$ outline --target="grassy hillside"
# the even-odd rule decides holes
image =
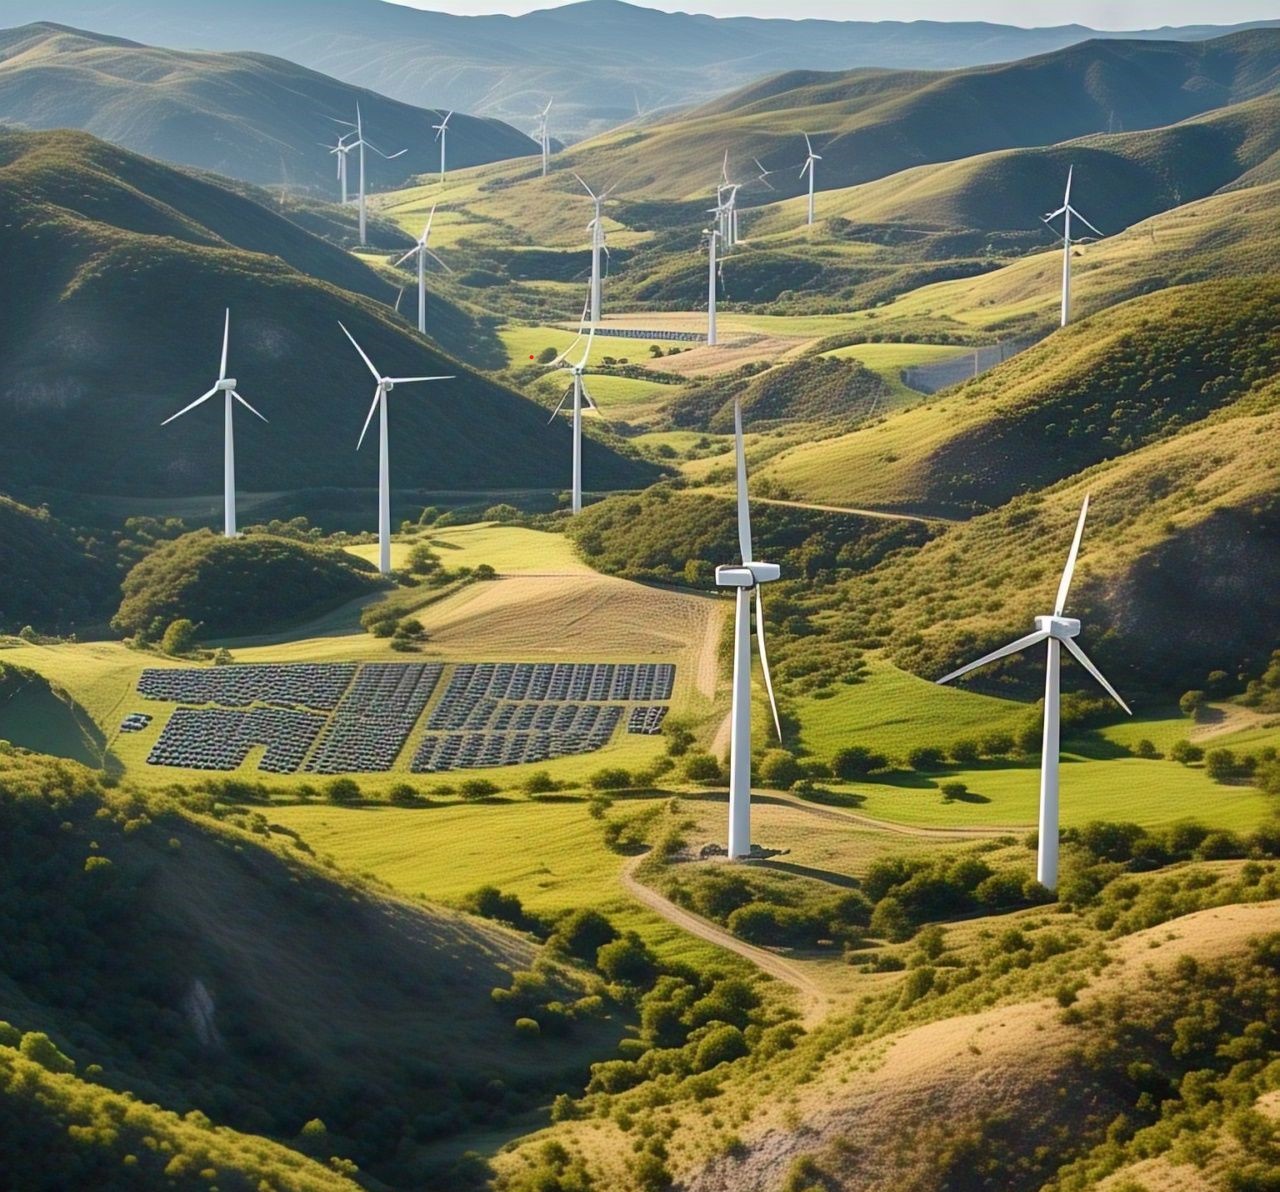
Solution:
[[[23,1053],[69,1079],[14,1080],[12,1053],[1,1051],[4,1149],[9,1155],[16,1121],[32,1122],[46,1138],[50,1119],[87,1120],[77,1148],[55,1147],[41,1157],[46,1171],[63,1177],[123,1160],[121,1141],[137,1142],[138,1126],[154,1121],[196,1155],[211,1147],[228,1167],[226,1187],[252,1187],[236,1169],[282,1164],[300,1173],[280,1188],[345,1187],[345,1181],[325,1180],[301,1157],[342,1155],[385,1187],[432,1184],[430,1147],[471,1126],[494,1127],[580,1079],[587,1060],[612,1046],[618,1027],[587,1012],[556,1041],[522,1040],[513,1027],[514,1008],[495,1005],[489,994],[537,959],[538,945],[507,930],[432,907],[393,899],[325,872],[289,832],[271,832],[262,816],[238,813],[222,824],[179,811],[175,804],[104,792],[84,770],[0,757],[0,815],[5,863],[0,898],[11,926],[0,946],[0,1017],[22,1032],[43,1032],[76,1066],[23,1042]],[[589,990],[587,976],[548,957],[538,963],[549,996],[570,1004]],[[144,1107],[113,1131],[122,1100],[131,1096],[188,1117],[181,1121]],[[137,1163],[154,1176],[157,1148],[147,1146]],[[243,1134],[273,1136],[289,1151]],[[6,1026],[0,1044],[16,1043]]]
[[[1020,61],[942,73],[861,70],[839,74],[798,73],[732,94],[675,119],[594,139],[564,154],[562,163],[587,176],[609,177],[629,196],[686,198],[714,182],[724,149],[731,149],[730,170],[741,181],[755,181],[754,156],[779,173],[769,179],[782,195],[797,194],[808,184],[796,177],[805,153],[802,132],[809,132],[822,159],[817,182],[823,190],[881,178],[908,167],[1019,146],[1051,144],[1094,133],[1158,127],[1273,91],[1280,76],[1280,30],[1251,30],[1199,43],[1096,40]],[[753,203],[770,194],[762,185],[747,190]]]
[[[33,129],[75,128],[148,156],[257,183],[338,197],[335,159],[322,148],[343,130],[333,119],[353,121],[359,103],[369,139],[386,153],[408,152],[392,161],[366,153],[368,186],[383,190],[440,165],[432,128],[445,113],[414,107],[262,53],[203,53],[164,49],[45,22],[0,31],[0,118]],[[534,153],[537,147],[527,135],[498,120],[457,114],[450,121],[449,158],[459,168]],[[350,176],[354,193],[357,158],[352,155]]]
[[[206,390],[215,378],[223,308],[232,307],[230,364],[244,394],[271,423],[240,417],[237,450],[241,491],[275,491],[315,486],[374,487],[377,456],[368,448],[358,456],[354,447],[372,392],[372,379],[337,325],[344,321],[383,370],[394,375],[457,375],[458,380],[398,392],[391,401],[393,479],[404,489],[562,488],[569,454],[569,428],[547,425],[540,408],[472,372],[396,320],[388,309],[304,273],[274,256],[236,244],[231,231],[242,218],[284,233],[291,225],[263,207],[118,150],[99,149],[101,164],[79,165],[76,160],[92,142],[78,134],[7,134],[9,164],[0,168],[0,188],[7,217],[0,238],[2,256],[30,282],[0,301],[0,463],[15,494],[34,488],[136,496],[212,494],[221,492],[222,422],[212,404],[163,429],[160,423]],[[585,451],[591,488],[642,483],[653,470],[591,441]],[[188,196],[180,207],[137,198],[158,172]],[[230,209],[217,240],[195,226],[210,207]],[[297,230],[304,247],[323,258],[338,251]]]
[[[15,633],[28,624],[43,632],[68,632],[77,624],[83,627],[102,620],[111,600],[114,580],[110,564],[96,555],[44,509],[35,509],[0,496],[0,631]]]
[[[1183,429],[1248,397],[1255,387],[1268,385],[1280,364],[1280,338],[1273,316],[1280,284],[1268,279],[1201,283],[1159,291],[1075,323],[995,369],[939,397],[836,439],[801,445],[772,459],[762,474],[805,497],[904,510],[939,510],[957,513],[1000,505],[1016,494],[1037,489]]]
[[[891,177],[823,195],[822,217],[860,224],[899,223],[915,228],[964,228],[1035,233],[1037,241],[1052,238],[1040,222],[1042,214],[1059,206],[1068,168],[1074,166],[1073,202],[1104,233],[1112,234],[1151,215],[1239,184],[1276,180],[1280,150],[1280,97],[1268,95],[1162,127],[1134,132],[1094,134],[1051,146],[1004,150],[899,171]],[[748,221],[749,237],[794,231],[803,217],[803,198],[772,204]]]

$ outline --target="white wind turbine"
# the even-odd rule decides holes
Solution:
[[[807,222],[810,227],[814,224],[815,216],[815,163],[823,158],[814,152],[809,136],[805,133],[807,152],[806,160],[799,175],[803,178],[806,172],[808,173],[808,201]]]
[[[572,380],[552,414],[547,425],[554,421],[564,407],[567,400],[572,396],[572,463],[571,486],[571,512],[575,515],[582,511],[582,417],[584,401],[595,413],[600,412],[586,388],[583,375],[590,356],[595,330],[592,326],[587,337],[587,342],[579,362],[571,367]],[[566,358],[582,337],[582,329],[587,320],[589,297],[583,311],[578,334],[567,349],[552,363],[551,367],[558,367]]]
[[[716,570],[716,586],[735,589],[735,608],[731,726],[728,854],[730,861],[749,856],[751,847],[751,610],[753,589],[757,633],[762,670],[779,740],[782,736],[766,653],[761,584],[780,578],[779,565],[756,561],[753,553],[740,402],[735,399],[735,435],[737,482],[737,521],[741,560],[740,565],[719,566]]]
[[[390,544],[391,527],[390,514],[390,493],[387,396],[396,385],[454,379],[454,376],[430,376],[393,378],[382,375],[345,326],[340,322],[341,329],[354,346],[376,381],[375,395],[357,444],[359,450],[367,433],[375,411],[379,413],[379,441],[380,455],[379,478],[379,570],[383,575],[391,571]]]
[[[322,145],[331,155],[335,155],[337,159],[337,177],[341,190],[341,203],[345,206],[349,203],[348,190],[348,156],[355,146],[346,144],[347,138],[356,135],[354,131],[339,136],[336,144],[332,146]],[[348,124],[344,120],[338,123]]]
[[[1048,889],[1055,889],[1058,877],[1059,840],[1060,691],[1061,645],[1065,647],[1127,714],[1132,714],[1128,706],[1075,641],[1081,629],[1080,620],[1062,616],[1080,549],[1090,499],[1086,495],[1080,514],[1071,548],[1058,589],[1053,614],[1035,617],[1033,632],[943,677],[937,682],[945,683],[998,659],[1005,657],[1047,640],[1047,662],[1040,792],[1037,880]]]
[[[538,130],[534,133],[540,147],[541,155],[541,172],[543,177],[547,176],[549,168],[550,144],[548,133],[548,117],[553,101],[549,100],[546,106],[538,116]]]
[[[436,133],[436,138],[440,143],[440,177],[443,182],[446,172],[446,149],[448,125],[454,111],[450,110],[439,124],[432,126]]]
[[[594,204],[594,214],[586,229],[591,232],[592,262],[589,301],[591,321],[594,325],[600,321],[602,304],[602,287],[601,254],[608,251],[606,246],[603,216],[603,204],[615,188],[611,187],[597,195],[576,172],[574,176],[588,193]]]
[[[719,211],[719,223],[723,244],[726,249],[734,247],[738,239],[738,220],[736,204],[736,197],[741,185],[730,181],[727,169],[729,155],[727,148],[723,157],[721,182],[717,188],[717,200]]]
[[[709,263],[708,280],[708,321],[707,342],[708,346],[715,346],[717,342],[717,308],[718,257],[717,250],[721,232],[717,225],[703,230],[703,235],[707,238]],[[719,217],[721,209],[718,207],[709,212]]]
[[[777,171],[767,169],[757,157],[752,159],[759,171],[757,180],[765,185],[768,189],[773,190],[777,189],[772,184],[767,181],[768,177]]]
[[[417,260],[418,307],[418,330],[423,334],[426,330],[426,288],[425,277],[427,256],[431,257],[447,272],[452,272],[448,265],[429,247],[429,239],[435,208],[433,204],[424,232],[415,245],[396,262],[397,268],[416,254]]]
[[[264,422],[268,421],[236,391],[237,381],[227,376],[229,337],[229,307],[225,316],[219,377],[213,388],[161,424],[167,425],[221,392],[224,396],[224,536],[231,539],[237,536],[233,411],[233,402],[238,401]]]
[[[348,151],[358,148],[358,191],[359,237],[361,246],[367,244],[366,179],[366,169],[365,148],[369,148],[387,160],[392,160],[404,154],[408,150],[402,150],[389,155],[365,139],[360,108],[357,103],[357,120],[355,125],[357,140],[348,147]]]
[[[1059,215],[1063,215],[1063,264],[1061,310],[1061,326],[1066,326],[1070,318],[1070,296],[1071,250],[1073,242],[1071,231],[1071,220],[1074,215],[1100,238],[1103,234],[1082,215],[1071,206],[1070,200],[1073,170],[1073,166],[1069,166],[1068,176],[1062,207],[1042,217],[1047,226]]]

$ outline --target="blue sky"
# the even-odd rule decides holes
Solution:
[[[958,20],[981,20],[1026,26],[1077,23],[1101,29],[1155,28],[1166,25],[1225,24],[1280,17],[1278,0],[1030,0],[966,0],[958,5],[954,0],[898,0],[890,7],[876,0],[749,0],[643,0],[647,7],[728,16],[732,15],[814,17],[833,19]],[[415,7],[459,13],[517,13],[558,6],[550,0],[399,0]]]

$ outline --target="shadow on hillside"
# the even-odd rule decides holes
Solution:
[[[810,879],[845,888],[858,888],[859,882],[854,877],[828,870],[772,859],[751,861],[752,868],[765,868]]]

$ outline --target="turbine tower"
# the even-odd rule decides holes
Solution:
[[[612,192],[612,187],[598,195],[593,191],[580,176],[575,173],[575,177],[587,192],[594,204],[594,214],[586,229],[591,232],[592,261],[589,304],[591,321],[594,325],[600,321],[602,304],[602,287],[601,254],[607,252],[603,219],[603,204]]]
[[[387,396],[396,385],[454,379],[452,376],[433,376],[393,378],[382,375],[345,326],[340,322],[341,329],[354,346],[376,381],[375,394],[357,445],[359,451],[367,433],[375,411],[379,413],[379,438],[380,456],[379,479],[379,571],[385,575],[391,571],[390,544],[391,527],[390,516],[390,493]]]
[[[801,178],[808,172],[808,200],[807,225],[812,226],[815,220],[815,163],[823,159],[813,151],[809,135],[805,133],[807,156],[800,173]]]
[[[446,272],[453,272],[434,251],[429,248],[429,239],[434,213],[436,208],[433,204],[424,232],[413,248],[406,253],[396,263],[397,268],[411,257],[417,256],[418,312],[418,329],[421,334],[426,332],[426,284],[425,280],[426,262],[428,256],[435,260]]]
[[[549,100],[546,106],[538,116],[538,130],[534,133],[540,147],[541,155],[541,172],[543,177],[547,176],[549,168],[550,145],[548,133],[548,117],[553,101]]]
[[[718,271],[717,250],[718,243],[721,233],[717,226],[702,230],[707,240],[709,265],[708,276],[708,321],[707,342],[708,346],[715,346],[717,342],[716,312]],[[711,213],[719,215],[718,207]]]
[[[1086,495],[1065,568],[1061,578],[1052,615],[1035,617],[1033,632],[943,677],[937,682],[945,683],[996,660],[1013,654],[1047,640],[1047,661],[1040,790],[1037,880],[1050,890],[1057,888],[1059,848],[1060,687],[1061,645],[1065,647],[1127,714],[1132,714],[1128,706],[1075,641],[1081,629],[1080,621],[1062,616],[1080,548],[1090,500]]]
[[[340,135],[335,146],[322,145],[331,155],[335,155],[337,159],[337,178],[341,188],[341,202],[344,206],[349,203],[348,190],[348,155],[355,146],[346,144],[347,137],[355,135],[354,131]]]
[[[761,584],[777,580],[781,574],[778,565],[755,560],[753,555],[740,401],[735,400],[735,435],[737,478],[737,518],[741,564],[721,566],[716,569],[716,586],[735,589],[735,614],[731,727],[728,854],[730,861],[748,857],[751,849],[750,815],[751,773],[751,611],[753,590],[760,661],[778,735],[781,740],[781,729],[767,659]]]
[[[367,243],[366,180],[366,169],[365,148],[369,148],[387,160],[392,160],[404,154],[408,150],[402,150],[392,154],[387,154],[365,139],[363,132],[362,118],[360,108],[357,103],[357,118],[355,127],[357,139],[348,149],[359,149],[358,168],[359,241],[362,246]]]
[[[167,425],[221,392],[224,396],[224,537],[231,538],[237,537],[233,414],[234,402],[238,401],[264,422],[268,421],[236,391],[237,381],[227,376],[229,337],[229,307],[225,314],[224,330],[219,377],[213,388],[161,424]]]
[[[559,415],[569,397],[573,397],[572,416],[572,449],[571,512],[575,515],[582,511],[582,417],[584,401],[595,413],[600,412],[586,388],[583,376],[589,358],[595,331],[593,326],[588,334],[586,346],[578,363],[571,367],[572,380],[550,418],[548,425]],[[578,336],[550,367],[559,367],[582,336],[582,328],[587,318],[587,305],[584,305],[583,317],[580,323]]]
[[[439,124],[433,126],[436,132],[436,138],[440,143],[440,179],[444,180],[446,172],[446,150],[448,123],[455,111],[450,110]]]
[[[1068,176],[1062,207],[1044,216],[1042,221],[1051,226],[1051,221],[1059,215],[1063,215],[1063,260],[1061,314],[1061,326],[1065,327],[1070,320],[1071,298],[1070,292],[1072,235],[1071,230],[1071,220],[1074,215],[1100,238],[1103,234],[1082,215],[1071,206],[1070,200],[1073,170],[1073,166],[1069,166]]]

